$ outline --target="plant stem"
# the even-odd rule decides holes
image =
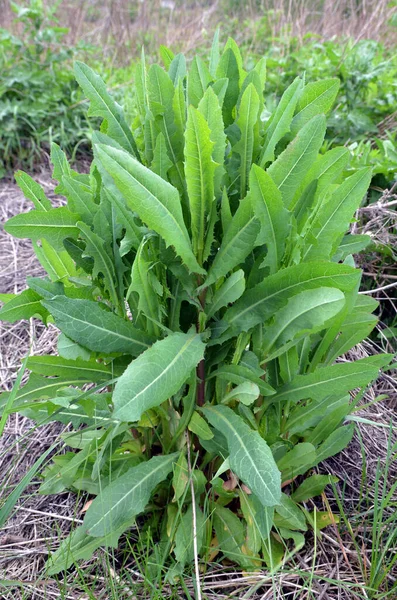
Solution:
[[[197,367],[197,375],[199,382],[197,388],[197,402],[198,406],[203,406],[205,402],[205,357],[200,362]],[[200,311],[199,311],[197,323],[197,332],[200,333],[204,330],[205,325],[203,319],[200,318]],[[203,311],[204,310],[207,291],[206,287],[199,296],[199,300]],[[201,282],[200,280],[199,286]]]
[[[198,406],[203,406],[205,402],[205,359],[202,359],[197,367],[197,375],[199,382],[197,388],[197,402]]]

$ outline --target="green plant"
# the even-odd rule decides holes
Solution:
[[[55,141],[71,154],[77,151],[84,152],[88,147],[89,126],[85,117],[85,107],[79,103],[79,92],[71,67],[71,60],[77,49],[66,45],[64,39],[69,29],[57,25],[55,17],[56,5],[52,8],[45,8],[40,0],[30,0],[29,5],[24,7],[11,3],[16,16],[16,21],[22,28],[21,34],[15,35],[5,29],[0,29],[0,125],[2,133],[0,145],[0,177],[13,168],[22,166],[30,169],[42,159],[43,150],[48,149],[51,141]],[[89,49],[80,44],[79,50]]]
[[[306,509],[305,500],[321,493],[330,480],[327,475],[299,478],[324,459],[339,452],[352,439],[354,423],[343,424],[360,395],[351,403],[349,392],[364,389],[391,360],[391,355],[372,356],[355,362],[335,361],[368,334],[376,324],[376,301],[358,294],[361,272],[354,268],[351,255],[368,243],[367,236],[346,235],[351,219],[366,193],[372,174],[366,167],[343,179],[349,151],[339,147],[319,156],[325,133],[327,114],[339,87],[334,79],[305,84],[299,77],[288,87],[271,117],[262,122],[265,61],[261,59],[249,73],[244,71],[238,46],[229,39],[221,55],[215,38],[208,64],[196,55],[187,73],[185,57],[162,48],[165,66],[138,64],[135,79],[138,113],[132,132],[99,76],[81,62],[75,65],[76,78],[91,102],[90,115],[103,118],[101,131],[93,134],[94,160],[89,174],[75,173],[56,144],[51,149],[58,192],[66,197],[67,205],[54,209],[38,184],[22,172],[15,178],[36,210],[11,218],[4,227],[13,236],[31,239],[48,278],[28,278],[29,289],[8,300],[0,312],[0,318],[11,322],[36,316],[59,327],[58,356],[29,357],[30,380],[11,399],[4,393],[1,405],[38,421],[55,420],[74,426],[63,438],[70,451],[55,457],[44,478],[40,493],[60,493],[66,489],[83,490],[96,497],[86,513],[83,524],[71,533],[48,563],[52,574],[89,555],[100,546],[117,546],[120,537],[143,512],[143,529],[160,543],[152,561],[161,567],[172,555],[176,562],[174,576],[198,554],[208,559],[219,552],[248,570],[265,563],[273,569],[304,544],[304,533],[310,525],[317,531],[332,518]]]
[[[326,138],[335,144],[358,141],[377,134],[379,123],[386,117],[394,113],[397,102],[395,81],[397,70],[397,57],[394,49],[390,50],[374,40],[363,40],[356,42],[350,39],[321,42],[314,36],[307,38],[302,46],[296,38],[288,38],[283,42],[277,39],[272,45],[267,40],[265,53],[268,57],[269,79],[267,87],[267,104],[271,110],[286,86],[299,74],[305,72],[307,82],[326,77],[337,77],[341,84],[335,108],[328,117]]]
[[[372,187],[368,202],[371,203],[377,201],[382,196],[382,191],[388,187],[392,187],[393,183],[397,181],[397,133],[386,133],[386,139],[363,140],[359,143],[355,142],[348,147],[352,155],[350,163],[350,169],[354,170],[361,167],[366,166],[372,167]]]

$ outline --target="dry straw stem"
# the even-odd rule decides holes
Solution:
[[[61,583],[45,577],[43,568],[46,557],[81,519],[86,499],[67,493],[51,496],[40,496],[36,493],[40,482],[36,479],[25,492],[14,515],[0,533],[0,579],[9,581],[8,587],[0,587],[1,600],[39,600],[57,598],[76,600],[91,597],[106,600],[109,596],[110,579],[117,588],[118,599],[148,598],[138,565],[131,554],[116,555],[111,568],[105,551],[98,552],[91,560],[82,564],[79,577],[73,569]],[[338,533],[333,526],[327,528],[317,540],[312,539],[288,564],[273,576],[265,570],[254,574],[246,574],[224,565],[208,565],[205,573],[200,575],[201,597],[212,600],[234,597],[243,599],[260,600],[317,598],[323,600],[358,600],[365,597],[363,574],[359,567],[358,556],[349,531],[343,528]],[[357,433],[348,449],[321,465],[320,472],[336,475],[343,484],[343,503],[346,514],[354,515],[360,500],[363,465],[361,437],[365,456],[367,475],[366,487],[370,489],[375,479],[379,459],[384,463],[387,453],[389,431],[387,427],[374,427],[358,422]],[[61,424],[53,423],[37,428],[27,419],[15,414],[7,423],[4,434],[0,441],[0,504],[31,466],[65,429]],[[10,389],[22,359],[32,343],[33,354],[47,354],[55,351],[56,328],[45,329],[39,322],[32,320],[13,325],[1,324],[1,383],[3,389]],[[40,276],[42,272],[28,243],[11,237],[0,231],[0,254],[1,292],[11,292],[24,290],[26,274]],[[357,414],[384,425],[394,421],[397,404],[397,392],[395,378],[383,374],[374,386],[368,390],[363,402],[371,405]],[[30,207],[14,184],[4,182],[0,188],[0,209],[2,222]],[[370,569],[371,550],[365,530],[359,527],[354,532],[366,564]],[[370,341],[355,348],[352,358],[361,358],[382,350]],[[317,509],[339,511],[331,492],[327,490],[327,499],[321,499],[316,503]],[[52,199],[53,183],[46,172],[35,175]],[[184,580],[190,594],[195,598],[198,572]],[[187,598],[183,593],[165,586],[161,593],[163,598]],[[379,394],[386,394],[389,398],[381,403],[371,404]],[[397,475],[395,464],[389,474],[390,483]],[[315,505],[312,500],[306,508],[312,511]],[[383,350],[387,350],[388,340],[383,340]],[[135,535],[132,531],[130,543],[134,543]],[[382,202],[395,202],[390,198]]]
[[[194,563],[195,569],[195,577],[197,600],[202,600],[200,575],[199,564],[198,552],[197,547],[197,530],[196,507],[194,487],[191,458],[191,446],[189,432],[186,432],[187,452],[188,471],[189,475],[190,487],[192,498],[193,538]]]
[[[384,190],[382,195],[377,202],[360,208],[356,213],[356,222],[352,227],[352,233],[366,234],[371,236],[377,245],[389,248],[394,251],[397,246],[397,205],[397,183],[390,189]],[[394,298],[390,295],[396,286],[397,268],[395,261],[389,259],[384,261],[381,255],[375,252],[371,254],[366,253],[357,257],[358,264],[363,270],[365,276],[374,279],[375,283],[373,289],[360,293],[373,295],[377,300],[389,303],[394,313],[397,314],[397,305]]]

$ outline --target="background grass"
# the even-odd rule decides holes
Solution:
[[[283,90],[299,74],[305,73],[308,82],[323,77],[338,77],[341,82],[339,96],[328,123],[328,144],[350,144],[355,161],[376,166],[378,184],[383,188],[395,179],[397,171],[395,124],[397,109],[397,21],[396,2],[383,0],[282,0],[241,2],[237,0],[199,1],[163,0],[118,0],[106,1],[92,0],[55,2],[32,0],[23,6],[2,0],[0,23],[4,27],[0,31],[0,125],[3,134],[0,144],[4,175],[21,165],[31,169],[42,161],[51,141],[56,141],[71,157],[89,155],[90,128],[86,118],[86,105],[71,70],[74,57],[85,60],[101,74],[132,121],[134,114],[133,84],[135,64],[143,45],[149,62],[158,58],[159,45],[172,46],[173,51],[208,53],[215,30],[219,27],[224,41],[230,35],[236,39],[248,64],[264,54],[267,58],[268,76],[265,93],[269,110],[277,103]],[[371,144],[356,145],[371,138]]]

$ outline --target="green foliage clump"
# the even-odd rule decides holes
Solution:
[[[36,209],[9,219],[5,231],[19,238],[30,238],[48,277],[28,279],[28,289],[8,300],[0,312],[0,318],[11,322],[34,316],[59,327],[58,356],[29,357],[30,380],[14,396],[2,395],[1,404],[40,423],[53,420],[71,424],[75,431],[63,437],[69,451],[56,457],[45,473],[40,493],[55,494],[71,489],[95,496],[80,527],[74,530],[48,562],[52,574],[92,554],[99,546],[117,547],[119,537],[133,525],[139,513],[161,549],[153,560],[175,562],[175,573],[192,560],[195,548],[203,559],[225,556],[245,569],[254,569],[264,563],[272,569],[304,544],[304,533],[330,522],[329,515],[309,511],[304,502],[323,491],[330,478],[314,474],[302,479],[313,467],[344,449],[354,433],[350,392],[364,389],[390,361],[390,355],[373,356],[352,362],[337,360],[375,328],[377,302],[358,293],[361,275],[350,255],[369,244],[368,236],[348,235],[349,225],[369,186],[372,171],[365,167],[345,177],[349,151],[339,147],[320,154],[326,131],[326,114],[330,112],[338,90],[338,81],[330,78],[305,85],[303,77],[296,77],[270,115],[264,111],[265,59],[246,72],[238,46],[230,39],[221,53],[216,37],[208,61],[195,56],[188,70],[184,56],[162,48],[163,65],[146,65],[144,55],[134,74],[138,114],[132,131],[101,78],[82,62],[75,65],[76,78],[90,101],[90,115],[103,118],[101,130],[93,134],[94,158],[89,175],[75,173],[56,144],[51,150],[58,192],[67,198],[67,205],[54,209],[38,184],[21,172],[17,181]]]
[[[88,146],[89,127],[85,115],[85,106],[79,103],[81,97],[71,67],[71,60],[78,49],[66,45],[63,40],[69,29],[54,25],[56,8],[45,10],[40,0],[31,0],[28,7],[20,7],[12,2],[12,8],[17,15],[16,20],[22,28],[20,35],[14,35],[5,29],[0,29],[0,126],[2,134],[0,144],[0,178],[8,171],[17,167],[33,168],[42,158],[43,150],[49,149],[50,141],[55,141],[71,154],[86,150]]]
[[[397,76],[397,56],[394,51],[381,43],[370,39],[357,40],[341,38],[323,41],[315,33],[307,33],[303,40],[293,37],[288,27],[284,33],[274,38],[273,26],[278,20],[277,11],[267,11],[263,17],[247,19],[242,29],[239,19],[229,21],[223,27],[238,34],[243,48],[247,49],[246,66],[251,68],[256,57],[266,56],[268,69],[265,97],[267,110],[269,115],[274,111],[285,89],[298,76],[304,74],[307,83],[327,78],[339,78],[340,85],[334,108],[327,118],[326,144],[328,148],[343,144],[347,146],[352,154],[349,169],[370,165],[373,170],[372,187],[384,189],[392,186],[397,179],[397,145],[395,133],[397,98],[396,80]],[[379,199],[379,192],[372,191],[370,201]]]
[[[334,40],[323,42],[316,40],[307,40],[303,45],[299,45],[292,39],[287,42],[284,52],[276,44],[274,51],[269,47],[270,55],[268,65],[272,72],[269,82],[269,88],[273,88],[275,96],[282,92],[283,87],[287,84],[299,73],[305,72],[308,81],[326,77],[337,77],[341,83],[336,107],[328,119],[327,138],[337,143],[344,143],[349,140],[358,141],[378,132],[378,124],[386,117],[395,111],[397,104],[397,92],[395,84],[397,73],[397,57],[380,43],[373,40],[362,40],[358,42]]]
[[[372,166],[372,188],[368,198],[368,204],[379,200],[385,188],[392,188],[397,179],[397,134],[395,130],[392,133],[386,132],[385,138],[376,137],[371,140],[362,140],[359,142],[354,142],[348,146],[352,154],[350,165],[350,169],[354,170],[363,166]]]

